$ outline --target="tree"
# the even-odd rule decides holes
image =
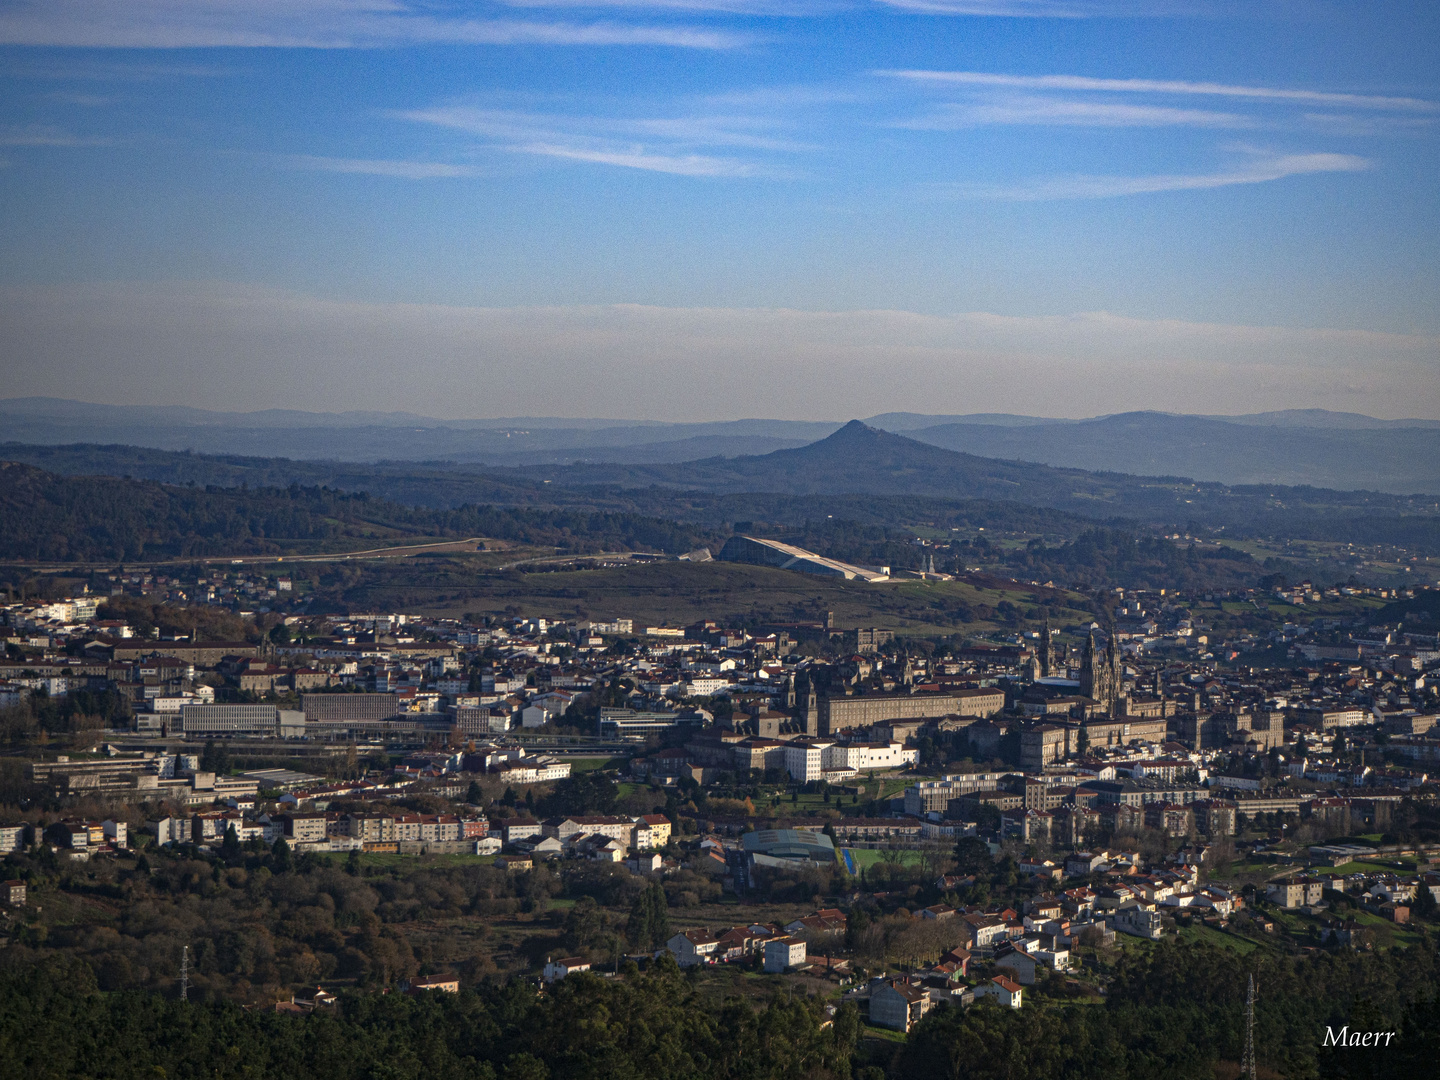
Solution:
[[[484,795],[478,781],[472,780],[469,785],[466,796],[466,802],[475,805],[479,805],[483,803]]]
[[[239,858],[242,852],[242,846],[234,825],[230,823],[227,827],[220,846],[220,854],[227,862]]]
[[[982,876],[991,872],[993,868],[993,859],[988,844],[977,836],[961,837],[956,845],[954,854],[957,873],[967,876]]]
[[[658,882],[651,882],[642,894],[638,896],[632,906],[626,927],[626,935],[633,947],[647,952],[664,944],[671,937],[668,912],[668,903],[664,890]]]
[[[277,838],[271,850],[274,872],[281,873],[288,871],[291,867],[291,849],[283,836]]]
[[[213,772],[218,776],[228,774],[231,768],[231,760],[228,751],[223,744],[218,744],[213,740],[207,740],[200,759],[200,770],[206,772]]]
[[[1435,919],[1438,905],[1431,888],[1422,879],[1417,882],[1415,896],[1412,902],[1412,914],[1419,918],[1430,920]]]

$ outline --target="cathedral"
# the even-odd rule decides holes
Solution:
[[[1083,656],[1080,672],[1080,692],[1098,703],[1110,715],[1115,715],[1117,702],[1122,690],[1123,675],[1113,633],[1109,637],[1103,658],[1099,655],[1093,631],[1089,636]]]

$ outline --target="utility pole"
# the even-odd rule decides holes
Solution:
[[[1244,1055],[1241,1066],[1241,1076],[1247,1080],[1256,1080],[1256,1061],[1254,1045],[1254,1017],[1255,983],[1253,973],[1249,978],[1247,991],[1246,1012],[1246,1033]]]
[[[180,972],[180,999],[183,1001],[188,1001],[189,977],[188,972],[188,945],[182,948],[182,960]]]

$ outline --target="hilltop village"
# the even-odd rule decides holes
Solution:
[[[1169,940],[1235,940],[1249,948],[1370,951],[1403,945],[1436,919],[1437,788],[1440,649],[1425,622],[1374,623],[1374,608],[1236,632],[1235,609],[1383,599],[1362,588],[1190,595],[1116,589],[1101,596],[1089,620],[976,638],[909,640],[883,627],[839,627],[831,614],[768,626],[638,625],[633,619],[441,618],[372,611],[320,616],[286,610],[290,579],[274,571],[220,571],[186,582],[153,572],[114,575],[112,595],[9,604],[0,697],[11,754],[5,761],[6,925],[17,947],[93,954],[107,986],[169,986],[182,953],[207,991],[293,1012],[317,1009],[344,990],[451,990],[487,978],[524,974],[544,981],[671,961],[682,970],[750,970],[855,1003],[873,1027],[906,1032],[931,1009],[1103,995],[1122,952]],[[86,943],[97,915],[64,900],[88,889],[199,889],[184,876],[209,863],[233,916],[267,934],[266,956],[229,953],[209,932],[118,933],[102,950]],[[296,866],[336,877],[323,932],[266,924],[252,898]],[[196,604],[225,607],[245,633],[228,641],[160,630],[135,616],[137,597],[182,614]],[[820,572],[880,573],[826,561]]]

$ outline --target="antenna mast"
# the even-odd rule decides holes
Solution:
[[[180,999],[188,1002],[189,975],[188,977],[188,945],[182,948],[182,960],[180,972]]]
[[[1256,1061],[1254,1045],[1254,1018],[1255,984],[1253,973],[1248,982],[1245,1019],[1246,1027],[1245,1046],[1240,1075],[1247,1080],[1256,1080]]]

